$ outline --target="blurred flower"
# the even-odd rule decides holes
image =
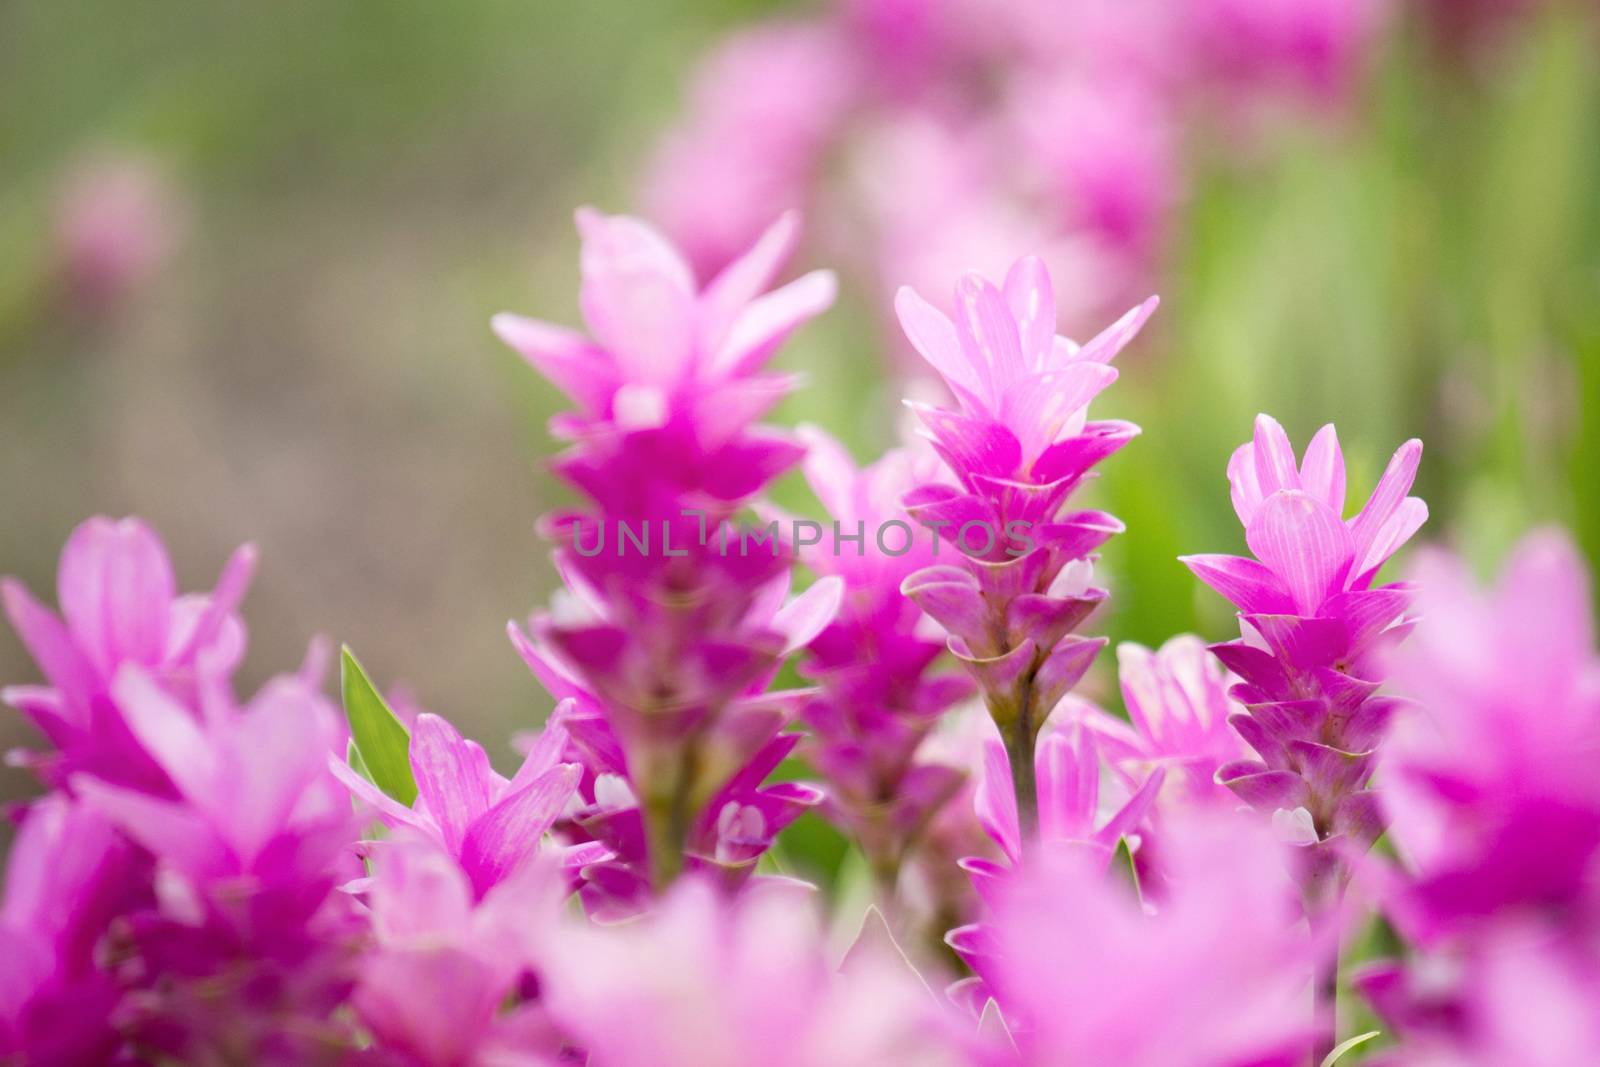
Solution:
[[[388,827],[410,827],[439,846],[461,866],[477,898],[514,874],[537,850],[541,839],[563,811],[575,791],[581,770],[576,764],[557,762],[567,737],[558,724],[531,747],[515,776],[508,780],[493,770],[484,751],[477,743],[463,738],[445,719],[425,711],[418,715],[410,731],[410,761],[418,795],[412,808],[401,805],[350,767],[342,758],[330,754],[327,768],[357,799],[372,807]],[[603,856],[592,850],[572,857],[579,863]]]
[[[373,858],[373,875],[363,885],[371,910],[374,948],[363,958],[352,1002],[361,1021],[373,1035],[382,1062],[431,1067],[553,1062],[563,1043],[538,1000],[538,949],[555,924],[561,892],[552,868],[538,863],[525,864],[483,895],[476,890],[453,857],[403,833],[379,846]]]
[[[704,60],[691,85],[687,117],[665,134],[649,169],[643,200],[652,217],[659,219],[701,277],[711,277],[740,255],[777,216],[810,205],[817,172],[863,74],[845,37],[830,26],[774,22],[733,34]]]
[[[0,902],[0,1059],[23,1064],[98,1064],[110,1061],[120,1039],[113,1026],[120,992],[96,958],[95,947],[111,919],[137,896],[136,860],[101,815],[58,794],[32,805],[6,860],[4,897]]]
[[[1126,881],[1107,877],[1102,864],[1083,852],[1049,852],[1001,891],[976,963],[1003,1016],[1012,1044],[997,1044],[986,1063],[1027,1065],[1116,1064],[1120,1067],[1296,1067],[1304,1062],[1307,1036],[1299,1021],[1309,969],[1309,939],[1295,924],[1296,910],[1280,848],[1263,826],[1221,813],[1187,819],[1167,859],[1173,888],[1153,911],[1142,905]]]
[[[1356,983],[1402,1040],[1384,1065],[1503,1064],[1556,1067],[1593,1061],[1600,1053],[1600,788],[1592,769],[1600,757],[1600,673],[1585,568],[1569,540],[1552,530],[1532,534],[1516,548],[1493,588],[1480,592],[1461,561],[1437,551],[1419,560],[1413,572],[1423,592],[1423,615],[1413,642],[1395,660],[1395,676],[1419,701],[1396,721],[1383,758],[1385,811],[1405,870],[1387,877],[1386,909],[1415,952],[1408,960],[1368,965]]]
[[[627,1067],[644,1062],[664,1067],[741,1067],[755,1062],[780,1067],[878,1067],[883,1064],[952,1065],[962,1062],[949,1029],[940,1023],[940,1005],[900,958],[866,945],[837,972],[825,959],[819,930],[803,894],[773,888],[724,901],[706,884],[686,878],[650,917],[610,928],[570,925],[562,931],[549,958],[547,991],[552,1014],[588,1052],[593,1067]]]
[[[1592,771],[1600,757],[1600,660],[1595,649],[1587,573],[1573,546],[1559,533],[1545,530],[1521,542],[1491,589],[1479,592],[1462,562],[1437,551],[1420,559],[1412,573],[1423,592],[1423,617],[1414,639],[1395,660],[1396,684],[1414,696],[1420,706],[1401,715],[1386,747],[1383,769],[1391,836],[1415,878],[1397,903],[1408,934],[1429,942],[1461,928],[1521,909],[1562,916],[1572,929],[1600,922],[1600,782]]]
[[[1085,720],[1097,735],[1106,758],[1130,787],[1145,779],[1154,768],[1167,770],[1162,797],[1176,807],[1233,802],[1232,794],[1215,780],[1216,770],[1244,755],[1244,744],[1228,720],[1243,709],[1227,695],[1232,678],[1208,655],[1205,644],[1192,634],[1173,637],[1155,651],[1128,641],[1116,647],[1121,688],[1131,724],[1104,714],[1093,714]]]
[[[102,310],[128,296],[160,269],[173,251],[177,241],[179,222],[174,190],[150,160],[124,154],[86,161],[64,179],[57,194],[55,236],[61,270],[70,297],[89,310]]]
[[[244,654],[245,630],[234,612],[249,583],[256,559],[253,547],[243,546],[228,560],[213,594],[178,596],[170,558],[156,534],[140,520],[95,517],[75,528],[62,551],[57,582],[61,617],[36,602],[19,581],[4,579],[0,591],[11,624],[45,675],[48,686],[12,686],[0,696],[32,721],[58,750],[47,755],[15,757],[36,768],[47,782],[59,785],[75,773],[89,773],[111,782],[171,796],[172,780],[137,742],[110,687],[122,666],[136,666],[184,702],[188,719],[197,717],[201,666],[212,683],[222,684]]]
[[[944,711],[972,690],[966,679],[932,672],[944,642],[925,631],[921,611],[900,592],[906,576],[935,560],[931,539],[919,534],[898,500],[910,487],[938,476],[938,460],[929,452],[895,448],[867,468],[858,469],[838,441],[809,425],[799,431],[808,448],[803,472],[830,519],[832,535],[817,527],[817,545],[797,545],[799,556],[816,574],[837,576],[845,585],[839,613],[811,642],[801,672],[819,683],[820,692],[801,711],[814,736],[808,757],[830,784],[828,811],[862,847],[883,890],[892,896],[901,864],[938,810],[961,787],[962,773],[949,765],[919,761],[916,753]],[[840,536],[862,538],[851,552]]]

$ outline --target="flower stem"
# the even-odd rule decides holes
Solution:
[[[1026,852],[1037,835],[1038,821],[1038,803],[1035,764],[1035,744],[1038,730],[1035,721],[1033,678],[1031,672],[1019,682],[1016,692],[1016,714],[1008,729],[1002,727],[1002,735],[1006,748],[1011,769],[1016,798],[1022,849]]]

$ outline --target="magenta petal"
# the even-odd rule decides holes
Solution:
[[[1041,369],[1053,348],[1057,319],[1053,285],[1045,264],[1038,256],[1027,256],[1017,261],[1008,272],[1003,285],[1004,296],[1019,333],[1025,368],[1033,370]]]
[[[492,776],[488,759],[482,748],[472,741],[466,740],[444,718],[425,712],[418,716],[411,733],[410,756],[420,800],[439,826],[447,849],[454,854],[460,854],[468,827],[491,806]]]
[[[1347,653],[1346,630],[1338,620],[1325,618],[1303,618],[1293,615],[1253,615],[1243,616],[1245,622],[1258,632],[1266,644],[1281,661],[1296,670],[1304,671],[1338,662]]]
[[[1342,796],[1362,786],[1370,774],[1372,760],[1369,755],[1348,753],[1323,745],[1301,740],[1289,742],[1290,753],[1301,768],[1301,772],[1314,795],[1325,797]]]
[[[971,418],[928,405],[907,401],[906,406],[917,415],[932,436],[932,440],[950,468],[958,477],[966,478],[975,472],[1000,477],[1010,477],[1016,473],[1022,461],[1021,445],[1014,431],[1001,423]]]
[[[1132,423],[1119,420],[1102,420],[1088,423],[1081,433],[1056,442],[1044,450],[1032,466],[1031,473],[1036,480],[1044,482],[1081,478],[1090,468],[1116,452],[1140,434],[1140,428]]]
[[[1382,529],[1405,499],[1415,479],[1423,448],[1419,440],[1411,439],[1397,449],[1364,507],[1351,523],[1356,554],[1365,567]]]
[[[974,678],[985,693],[998,694],[1010,692],[1024,672],[1032,665],[1036,648],[1030,640],[1001,655],[986,657],[976,656],[961,637],[952,636],[949,641],[950,650]]]
[[[1402,501],[1388,521],[1379,529],[1372,542],[1360,559],[1355,570],[1357,576],[1353,584],[1358,588],[1364,587],[1372,581],[1385,562],[1408,541],[1426,521],[1429,513],[1426,503],[1416,497],[1409,497]]]
[[[158,799],[136,791],[114,786],[86,776],[73,778],[73,790],[88,804],[100,812],[142,846],[192,877],[200,877],[228,870],[232,860],[227,848],[202,818],[186,805]]]
[[[1326,618],[1338,620],[1346,629],[1345,643],[1351,656],[1359,656],[1373,639],[1396,622],[1409,607],[1417,592],[1416,587],[1409,583],[1395,583],[1378,589],[1345,592],[1330,599],[1323,606],[1322,613]]]
[[[471,823],[461,848],[461,862],[479,896],[511,875],[538,848],[541,838],[560,815],[577,786],[583,770],[576,764],[561,764],[542,774],[525,788],[504,798]]]
[[[963,349],[957,330],[950,320],[909,287],[902,287],[896,294],[895,309],[903,331],[914,348],[953,389],[964,391],[972,398],[981,398],[989,394],[987,368],[977,369]]]
[[[947,571],[951,568],[929,568],[908,578],[902,588],[903,593],[950,634],[963,638],[969,647],[981,639],[985,631],[988,612],[985,600],[971,577],[963,574],[962,580],[930,580],[929,571]]]
[[[491,319],[492,328],[501,341],[516,351],[537,371],[592,416],[603,414],[618,384],[606,354],[599,347],[577,332],[540,321],[502,312]]]
[[[801,220],[798,211],[788,211],[779,217],[746,252],[723,268],[705,287],[700,296],[700,332],[704,346],[713,352],[723,344],[733,323],[743,309],[766,291],[792,253],[799,239]]]
[[[1217,771],[1217,779],[1253,808],[1267,812],[1304,806],[1310,798],[1305,783],[1300,777],[1292,772],[1280,770],[1260,770],[1258,764],[1229,764]]]
[[[992,736],[983,742],[982,772],[974,798],[974,808],[980,824],[991,839],[995,841],[1014,865],[1019,861],[1021,853],[1021,834],[1013,782],[1009,760],[1003,744],[998,737]]]
[[[1299,472],[1301,488],[1309,494],[1327,504],[1336,515],[1343,515],[1345,503],[1346,477],[1345,466],[1335,427],[1331,423],[1322,427],[1312,439],[1304,454]]]
[[[989,370],[990,397],[999,397],[1006,385],[1020,378],[1024,370],[1020,335],[1010,309],[1001,293],[986,279],[975,273],[968,273],[958,281],[955,291],[956,324],[963,347],[969,353],[979,353]]]
[[[1035,677],[1035,692],[1039,707],[1051,709],[1080,681],[1101,649],[1108,643],[1107,637],[1091,638],[1069,638],[1054,648],[1039,669]]]
[[[61,691],[66,700],[63,712],[84,707],[97,685],[95,672],[74,641],[68,629],[55,614],[37,602],[20,583],[12,579],[4,579],[0,584],[0,595],[13,628],[47,680]]]
[[[1099,756],[1092,734],[1075,729],[1076,738],[1069,738],[1067,730],[1053,729],[1039,739],[1035,756],[1040,831],[1043,838],[1053,840],[1086,839],[1091,835],[1099,800],[1100,785]]]
[[[748,374],[765,363],[796,328],[825,311],[833,304],[837,288],[834,275],[828,271],[814,271],[750,302],[733,322],[727,338],[713,360],[713,370],[729,376]]]
[[[1077,628],[1104,600],[1103,592],[1095,590],[1082,597],[1053,597],[1042,594],[1026,594],[1011,601],[1007,608],[1007,632],[1013,645],[1024,638],[1031,638],[1038,647],[1053,647],[1068,633]]]
[[[1294,599],[1298,614],[1315,615],[1326,597],[1339,590],[1351,567],[1354,548],[1350,530],[1326,504],[1298,490],[1276,492],[1264,501],[1246,531],[1246,539],[1253,553],[1280,579]]]
[[[639,220],[622,216],[608,217],[584,208],[576,216],[582,240],[580,306],[592,333],[616,361],[625,379],[642,382],[670,381],[680,373],[691,356],[694,337],[695,290],[691,270],[661,234]]]
[[[58,577],[58,596],[63,616],[82,649],[103,674],[110,674],[117,663],[126,660],[152,666],[159,662],[165,649],[176,586],[170,560],[157,535],[138,519],[112,520],[97,516],[76,528],[63,549]]]
[[[1108,328],[1082,346],[1077,354],[1077,358],[1097,363],[1108,363],[1137,335],[1159,305],[1159,297],[1152,296],[1126,313]]]
[[[1294,603],[1275,574],[1268,568],[1255,560],[1224,555],[1192,555],[1178,558],[1198,578],[1245,613],[1285,613],[1293,611]]]
[[[1254,424],[1253,453],[1257,479],[1265,501],[1279,491],[1301,489],[1293,448],[1286,433],[1280,424],[1269,415],[1259,413]]]

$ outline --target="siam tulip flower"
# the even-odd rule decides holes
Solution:
[[[1371,53],[1373,38],[1387,12],[1389,0],[1198,0],[1188,5],[1185,19],[1201,76],[1234,92],[1243,101],[1264,96],[1263,90],[1294,93],[1318,104],[1332,105],[1347,99],[1351,88]]]
[[[665,134],[649,167],[642,197],[651,215],[660,220],[700,277],[711,277],[738,257],[781,213],[809,206],[825,154],[860,90],[863,74],[848,36],[832,25],[777,21],[732,34],[703,60],[691,83],[685,116]]]
[[[1390,834],[1407,870],[1391,877],[1385,908],[1414,950],[1410,959],[1367,964],[1354,983],[1400,1041],[1373,1063],[1387,1067],[1524,1065],[1546,1067],[1595,1062],[1600,1053],[1600,796],[1592,771],[1600,751],[1600,658],[1596,658],[1585,568],[1565,536],[1546,531],[1529,537],[1517,549],[1494,589],[1481,595],[1461,563],[1440,553],[1419,562],[1414,573],[1426,592],[1416,639],[1395,666],[1420,703],[1397,721],[1382,766]]]
[[[125,154],[87,161],[66,177],[58,193],[55,211],[55,241],[66,294],[88,311],[102,311],[118,303],[159,271],[175,249],[180,227],[175,192],[151,160]]]
[[[1593,952],[1600,927],[1600,786],[1592,770],[1600,756],[1600,672],[1585,568],[1572,544],[1558,532],[1532,534],[1514,551],[1494,588],[1480,593],[1463,563],[1438,551],[1420,559],[1412,574],[1423,589],[1423,616],[1413,642],[1395,658],[1395,677],[1418,702],[1398,719],[1383,756],[1384,805],[1396,849],[1408,872],[1386,901],[1391,916],[1413,944],[1432,947],[1476,941],[1487,929],[1519,928],[1518,937],[1534,937],[1545,926]]]
[[[1228,720],[1243,709],[1227,695],[1233,678],[1209,657],[1204,642],[1191,634],[1173,637],[1155,651],[1129,641],[1118,645],[1117,652],[1121,689],[1130,722],[1095,713],[1086,719],[1109,763],[1128,787],[1133,789],[1156,769],[1167,770],[1161,803],[1178,808],[1200,805],[1232,805],[1233,793],[1215,781],[1216,770],[1245,756],[1245,746]]]
[[[983,770],[974,800],[980,824],[1002,851],[1003,861],[971,856],[960,860],[985,904],[992,910],[1005,896],[1018,874],[1036,863],[1034,856],[1082,855],[1087,863],[1105,871],[1121,838],[1133,832],[1145,818],[1161,788],[1166,771],[1157,768],[1131,795],[1113,799],[1102,795],[1100,753],[1095,734],[1083,725],[1081,717],[1051,725],[1041,734],[1035,751],[1038,819],[1037,840],[1028,842],[1026,851],[1007,749],[992,724],[983,745]],[[985,955],[992,946],[993,931],[987,920],[950,931],[946,941],[981,975],[986,971]],[[972,990],[963,990],[964,997],[973,997]]]
[[[994,998],[1010,1040],[998,1042],[982,1062],[1003,1065],[1114,1064],[1125,1067],[1301,1067],[1306,1036],[1296,1019],[1309,972],[1309,942],[1299,927],[1281,849],[1264,827],[1215,811],[1204,818],[1192,814],[1175,836],[1169,860],[1172,889],[1152,912],[1123,880],[1106,878],[1103,862],[1086,852],[1048,853],[1001,889],[981,954],[974,956],[988,993]]]
[[[6,687],[0,697],[27,717],[56,749],[44,755],[14,754],[13,759],[35,768],[48,784],[59,786],[79,772],[169,798],[175,793],[171,779],[139,744],[110,688],[124,665],[144,671],[191,708],[184,715],[194,719],[200,666],[220,684],[244,655],[244,627],[234,613],[248,586],[255,562],[254,548],[244,545],[231,556],[212,594],[179,596],[168,553],[155,533],[140,520],[96,517],[75,528],[62,551],[58,582],[59,616],[33,599],[21,583],[9,578],[0,583],[0,594],[12,626],[38,664],[47,685]]]
[[[138,665],[121,668],[110,690],[132,734],[174,784],[176,798],[161,797],[81,774],[68,783],[83,801],[155,857],[155,906],[130,917],[134,961],[129,979],[145,989],[134,1004],[130,1026],[135,1042],[186,1062],[235,1055],[260,1063],[312,1063],[328,1060],[350,1036],[330,1014],[349,991],[348,970],[358,923],[336,885],[355,874],[349,849],[356,823],[346,793],[326,771],[327,755],[344,749],[347,736],[336,712],[303,677],[271,681],[245,708],[238,707],[214,679],[202,679],[202,717],[197,719]]]
[[[1070,495],[1095,464],[1130,441],[1138,429],[1126,422],[1088,422],[1087,404],[1117,376],[1109,361],[1129,342],[1156,307],[1153,297],[1082,347],[1055,334],[1055,306],[1050,278],[1040,260],[1019,260],[1000,289],[978,275],[967,275],[956,289],[957,322],[949,320],[910,289],[902,289],[896,305],[908,338],[949,385],[960,411],[910,403],[958,484],[933,483],[914,490],[905,499],[908,512],[947,541],[952,561],[923,569],[905,580],[904,591],[950,633],[949,647],[977,681],[1010,755],[1024,836],[1036,828],[1033,745],[1044,720],[1088,668],[1104,641],[1070,635],[1107,594],[1087,586],[1093,551],[1122,526],[1105,512],[1067,510]]]
[[[99,1064],[111,1061],[121,1039],[113,1025],[121,993],[109,973],[102,969],[94,951],[113,917],[137,901],[136,863],[129,848],[102,816],[58,793],[33,804],[10,851],[0,906],[0,1060],[22,1064]]]
[[[845,594],[838,615],[810,643],[802,672],[819,684],[820,691],[801,712],[814,733],[809,758],[830,784],[828,812],[862,847],[886,900],[893,897],[900,867],[934,815],[958,791],[964,775],[953,766],[919,760],[919,750],[944,712],[972,689],[964,678],[932,673],[944,642],[924,632],[922,612],[900,592],[904,578],[935,561],[931,539],[918,534],[898,500],[909,488],[937,476],[937,458],[904,449],[892,450],[866,469],[858,469],[840,443],[814,427],[801,427],[809,451],[802,470],[837,532],[863,536],[854,552],[837,535],[798,550],[812,572],[842,580]]]
[[[765,779],[800,744],[801,734],[779,732],[809,693],[743,698],[724,707],[714,730],[696,738],[697,758],[705,760],[696,788],[710,794],[686,793],[684,839],[680,848],[684,870],[699,871],[718,884],[734,889],[751,877],[758,861],[782,829],[824,798],[817,788],[798,782],[765,783]],[[561,759],[581,765],[577,796],[557,826],[558,833],[572,842],[566,861],[570,867],[582,862],[581,896],[589,913],[598,920],[622,919],[646,908],[655,878],[645,813],[634,773],[598,697],[587,691],[561,665],[513,625],[512,640],[543,685],[563,699],[550,728],[564,730],[569,738]]]
[[[724,901],[705,883],[687,878],[675,887],[656,912],[634,922],[606,928],[571,924],[562,931],[549,954],[544,987],[553,1016],[588,1053],[591,1067],[628,1067],[645,1062],[660,1067],[735,1067],[758,1062],[776,1067],[874,1067],[884,1064],[931,1067],[962,1063],[936,1000],[901,959],[869,942],[857,945],[839,971],[825,958],[820,931],[803,894],[775,888]]]
[[[545,731],[529,750],[519,771],[509,780],[494,771],[481,745],[463,738],[444,718],[422,711],[410,729],[409,758],[418,796],[410,808],[390,797],[337,756],[328,756],[328,769],[357,800],[371,807],[390,829],[408,828],[432,842],[459,864],[477,898],[515,874],[538,850],[539,843],[572,798],[581,772],[578,764],[559,762],[568,737],[559,723]],[[604,849],[574,849],[563,859],[574,867],[605,858]]]
[[[524,865],[484,894],[478,893],[454,857],[405,830],[379,845],[373,857],[373,875],[361,886],[371,911],[374,947],[363,959],[352,1003],[362,1024],[373,1036],[379,1062],[431,1067],[556,1062],[563,1044],[538,998],[537,956],[557,917],[561,894],[553,869],[539,862]]]
[[[1164,96],[1142,80],[1130,78],[1116,80],[1057,75],[1022,79],[1013,91],[1012,109],[1019,142],[1039,165],[1053,203],[1074,229],[1094,236],[1100,260],[1126,260],[1120,268],[1132,278],[1142,274],[1160,251],[1180,189],[1171,116]]]
[[[554,431],[575,443],[554,469],[589,497],[590,507],[554,516],[546,524],[568,592],[554,611],[531,620],[531,637],[512,630],[520,651],[559,699],[575,698],[583,715],[568,721],[569,730],[598,719],[607,727],[574,738],[597,752],[611,744],[603,771],[622,773],[639,814],[648,857],[648,884],[661,889],[690,861],[747,870],[770,837],[769,793],[741,772],[760,766],[762,779],[782,757],[778,734],[805,694],[764,694],[785,656],[814,639],[838,606],[839,582],[826,580],[788,601],[790,561],[772,532],[765,550],[742,533],[730,548],[731,521],[769,481],[799,459],[803,449],[787,436],[752,425],[790,386],[791,380],[759,369],[789,332],[832,302],[832,276],[819,272],[761,296],[798,237],[797,217],[782,218],[743,256],[697,292],[687,264],[658,233],[638,220],[581,212],[584,315],[596,339],[510,316],[496,319],[501,334],[576,400],[579,411],[553,420]],[[706,855],[703,816],[730,824],[709,837],[731,849]],[[816,792],[801,788],[782,797],[782,806],[816,802]],[[624,855],[638,853],[616,838],[606,843]]]
[[[1405,617],[1415,589],[1404,582],[1373,586],[1380,568],[1428,516],[1422,500],[1408,496],[1420,459],[1422,443],[1412,439],[1398,449],[1365,505],[1353,519],[1344,519],[1346,479],[1342,453],[1332,424],[1317,432],[1298,464],[1287,436],[1276,420],[1259,415],[1253,440],[1235,451],[1228,468],[1233,501],[1255,559],[1208,555],[1182,558],[1191,571],[1238,607],[1243,638],[1211,648],[1220,661],[1242,679],[1231,695],[1248,709],[1229,720],[1260,758],[1232,762],[1219,769],[1216,777],[1249,804],[1268,813],[1302,845],[1300,880],[1309,919],[1319,931],[1335,923],[1348,875],[1350,853],[1365,850],[1383,829],[1376,793],[1368,787],[1379,741],[1400,700],[1376,694],[1383,679],[1381,657],[1411,629]],[[1325,1055],[1335,1044],[1336,942],[1319,963],[1317,1056]]]

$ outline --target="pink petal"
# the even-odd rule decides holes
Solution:
[[[748,373],[769,359],[778,346],[799,326],[827,310],[835,301],[837,286],[835,276],[829,271],[815,271],[751,302],[733,323],[727,339],[712,361],[712,369],[718,373],[733,376]]]
[[[502,312],[491,319],[491,327],[502,341],[517,352],[537,371],[588,413],[594,415],[602,414],[610,396],[617,386],[611,360],[603,350],[579,333],[537,320]]]
[[[955,293],[956,325],[963,346],[968,353],[979,353],[988,369],[989,399],[996,399],[1023,374],[1021,342],[1016,323],[1001,293],[981,275],[969,272],[958,282]]]
[[[781,608],[773,618],[771,627],[786,636],[783,652],[787,654],[810,643],[833,619],[837,613],[844,593],[844,582],[837,575],[822,578]]]
[[[1330,423],[1324,426],[1315,434],[1304,453],[1299,472],[1301,486],[1306,492],[1328,504],[1335,514],[1342,517],[1345,505],[1346,475],[1344,461],[1334,425]]]
[[[576,218],[582,239],[580,303],[585,321],[601,346],[611,353],[624,379],[643,382],[670,382],[680,377],[694,354],[695,285],[688,265],[658,232],[640,220],[624,216],[604,216],[590,209],[580,209]]]
[[[1140,331],[1159,305],[1159,297],[1152,296],[1126,313],[1112,325],[1081,347],[1075,358],[1096,363],[1109,363]]]
[[[1279,578],[1290,593],[1300,614],[1314,616],[1326,598],[1340,589],[1350,570],[1354,548],[1351,533],[1338,516],[1324,503],[1298,490],[1280,491],[1267,498],[1246,531],[1246,539],[1253,553]]]
[[[1275,419],[1263,413],[1257,416],[1254,427],[1253,450],[1257,481],[1265,498],[1281,490],[1297,490],[1301,488],[1293,448],[1285,431]]]
[[[1016,801],[1010,766],[1004,744],[997,736],[984,740],[982,770],[974,800],[976,814],[985,831],[1001,848],[1014,865],[1021,858],[1021,838]]]
[[[1374,543],[1393,514],[1401,505],[1413,484],[1423,450],[1422,442],[1412,438],[1397,449],[1364,507],[1352,522],[1351,527],[1355,539],[1356,555],[1363,561],[1370,559]]]
[[[86,708],[90,694],[98,687],[96,673],[59,617],[36,601],[21,583],[11,579],[0,580],[0,595],[12,627],[49,682],[61,691],[65,699],[63,714]]]
[[[1429,512],[1426,504],[1419,498],[1407,497],[1396,509],[1389,519],[1378,531],[1371,544],[1355,569],[1357,576],[1355,583],[1358,587],[1371,581],[1385,562],[1408,541],[1427,520]]]
[[[410,753],[420,798],[439,825],[447,848],[459,855],[469,825],[491,807],[492,779],[489,761],[481,746],[465,739],[444,719],[431,713],[423,713],[418,716],[411,735]]]
[[[909,287],[902,287],[896,294],[895,309],[903,331],[915,349],[953,389],[963,391],[972,398],[987,397],[987,368],[976,367],[963,349],[955,327],[951,321]]]
[[[742,311],[771,285],[779,270],[792,254],[799,238],[802,221],[799,212],[791,210],[781,215],[746,252],[723,268],[706,286],[700,296],[701,340],[706,349],[714,351],[721,347],[732,324]]]
[[[1098,751],[1090,734],[1073,728],[1076,744],[1065,729],[1054,729],[1040,738],[1036,749],[1035,760],[1041,837],[1047,840],[1081,840],[1090,836],[1098,804],[1100,780]]]
[[[1003,291],[1020,336],[1025,369],[1036,371],[1044,370],[1052,350],[1057,325],[1056,306],[1051,278],[1042,260],[1036,256],[1027,256],[1017,261],[1009,271],[1004,283]]]
[[[123,659],[152,666],[160,661],[166,645],[171,605],[177,591],[169,557],[157,536],[138,519],[112,520],[97,516],[76,528],[63,549],[58,578],[61,610],[78,643],[103,676],[110,675]]]
[[[327,768],[332,776],[351,793],[355,799],[375,809],[384,822],[391,826],[409,826],[425,831],[431,828],[429,822],[419,814],[390,797],[332,752],[326,756]]]
[[[128,665],[119,671],[111,686],[111,693],[133,735],[190,802],[204,809],[218,801],[218,761],[212,745],[189,710],[173,698],[139,667]]]
[[[1256,560],[1217,554],[1178,557],[1198,578],[1236,606],[1242,612],[1247,614],[1288,612],[1293,610],[1293,601],[1274,572]]]
[[[1231,454],[1227,469],[1233,507],[1242,525],[1247,526],[1265,497],[1256,474],[1253,442],[1241,445]]]
[[[461,861],[480,894],[511,875],[539,846],[540,840],[561,813],[582,775],[582,767],[571,763],[559,765],[541,775],[525,788],[504,798],[472,823],[461,848]]]

